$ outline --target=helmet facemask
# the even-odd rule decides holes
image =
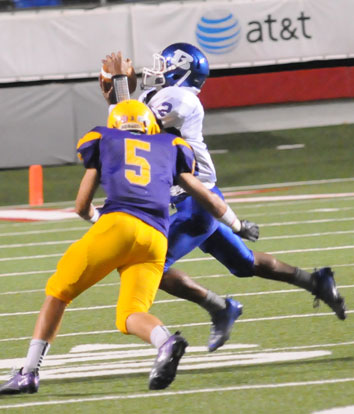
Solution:
[[[166,71],[166,60],[161,54],[155,53],[153,56],[153,67],[151,68],[144,67],[143,69],[141,86],[143,90],[144,89],[155,87],[163,86],[165,83],[165,79],[164,74]]]
[[[184,55],[182,59],[171,59],[168,63],[165,57],[160,54],[155,53],[153,56],[153,67],[149,68],[143,67],[142,84],[143,89],[155,87],[163,87],[166,83],[166,76],[170,76],[173,81],[173,85],[179,86],[189,77],[192,72],[189,68],[190,66],[190,62]]]

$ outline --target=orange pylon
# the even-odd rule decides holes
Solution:
[[[41,165],[31,165],[29,168],[29,204],[34,206],[43,204],[43,173]]]

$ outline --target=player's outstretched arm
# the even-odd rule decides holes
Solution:
[[[256,241],[259,236],[259,228],[257,224],[246,220],[239,220],[235,213],[232,210],[222,199],[202,185],[199,180],[190,173],[182,173],[179,177],[179,185],[192,196],[208,211],[216,218],[231,228],[235,234],[237,234],[241,237],[251,241]]]
[[[99,214],[98,210],[92,205],[93,196],[99,184],[99,175],[98,171],[94,168],[90,168],[86,170],[86,171],[81,181],[80,185],[76,199],[75,206],[75,211],[79,216],[88,221],[93,222],[97,221]]]

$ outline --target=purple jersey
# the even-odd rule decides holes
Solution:
[[[167,236],[169,224],[169,213],[170,187],[176,184],[176,180],[179,174],[185,172],[194,173],[195,161],[193,150],[183,139],[167,133],[152,135],[139,134],[105,127],[96,127],[79,140],[77,147],[78,155],[83,161],[86,168],[96,168],[100,174],[100,181],[107,196],[101,214],[119,211],[134,215],[163,233]]]

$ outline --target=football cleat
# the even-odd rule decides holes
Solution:
[[[328,305],[336,314],[339,319],[344,320],[346,317],[346,310],[344,298],[340,295],[336,287],[334,277],[334,273],[330,267],[326,267],[318,270],[315,270],[312,274],[315,284],[315,288],[312,293],[315,295],[314,303],[314,307],[318,307],[320,299]]]
[[[39,377],[38,370],[33,371],[25,374],[22,373],[23,368],[22,368],[12,376],[7,382],[0,386],[0,395],[9,395],[14,394],[27,393],[31,394],[37,392],[39,387]]]
[[[226,308],[215,313],[212,318],[212,323],[211,330],[208,343],[208,348],[209,352],[213,352],[220,347],[229,339],[232,329],[234,322],[242,315],[243,305],[237,301],[230,298],[226,298]]]
[[[158,390],[167,388],[172,383],[175,378],[178,365],[181,358],[185,352],[185,348],[188,346],[188,342],[180,335],[180,332],[176,332],[160,347],[149,377],[149,390]]]

